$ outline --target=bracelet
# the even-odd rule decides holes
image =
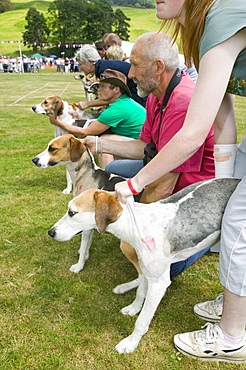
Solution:
[[[102,143],[103,145],[102,139],[101,137],[95,136],[95,150],[96,154],[103,154],[103,147]],[[98,152],[98,140],[99,138],[100,146],[100,152]]]
[[[140,193],[141,192],[137,192],[133,187],[132,182],[131,183],[132,178],[129,178],[127,181],[128,186],[132,193],[132,194],[136,195]]]
[[[104,138],[100,137],[101,150],[100,154],[103,154],[103,139]]]
[[[95,151],[97,155],[98,153],[98,136],[96,136],[95,139]]]

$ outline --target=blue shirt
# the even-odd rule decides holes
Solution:
[[[139,97],[137,93],[137,86],[132,79],[130,79],[127,77],[130,69],[131,65],[130,63],[124,61],[116,60],[98,60],[95,64],[95,74],[97,78],[100,78],[100,74],[104,72],[107,68],[108,69],[116,70],[124,74],[127,78],[127,85],[128,86],[130,90],[132,95],[132,99],[133,99],[140,104],[145,107],[146,103],[147,97],[143,98]]]

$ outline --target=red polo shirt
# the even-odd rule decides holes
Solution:
[[[159,100],[152,94],[149,95],[146,106],[147,115],[146,120],[143,126],[139,137],[148,144],[152,138],[159,152],[180,129],[183,125],[188,108],[195,85],[186,72],[182,72],[182,78],[180,82],[173,91],[169,99],[163,115],[160,129],[159,131],[160,119],[160,112],[161,106],[164,96]],[[185,162],[171,172],[181,172],[173,192],[174,193],[191,184],[200,181],[213,178],[215,177],[214,160],[213,154],[214,144],[214,129],[213,125],[205,141],[196,153]]]

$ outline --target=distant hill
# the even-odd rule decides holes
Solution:
[[[33,0],[15,0],[14,6],[13,10],[0,14],[0,54],[11,56],[19,56],[19,45],[15,42],[22,39],[22,35],[25,30],[25,23],[26,25],[25,17],[29,8],[34,7],[45,15],[49,6],[50,0],[41,0],[37,1]],[[157,20],[155,13],[155,9],[144,9],[111,5],[114,9],[119,8],[123,11],[125,15],[131,19],[130,24],[130,40],[128,41],[134,42],[138,36],[145,32],[158,30],[160,26],[160,21]],[[20,45],[23,53],[30,55],[32,53],[32,49],[28,48],[21,43]]]

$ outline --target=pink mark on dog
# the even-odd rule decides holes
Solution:
[[[80,185],[78,189],[78,194],[80,194],[82,192],[83,186],[84,185]]]
[[[156,246],[154,238],[150,236],[148,236],[146,237],[141,239],[141,240],[147,247],[150,251],[156,248]]]

